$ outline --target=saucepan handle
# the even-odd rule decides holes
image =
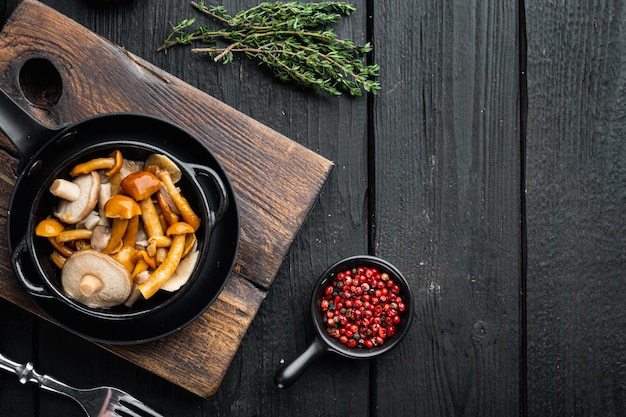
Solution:
[[[218,206],[214,211],[214,219],[213,224],[217,224],[225,213],[229,205],[229,198],[227,190],[223,181],[215,170],[203,165],[195,164],[188,164],[197,174],[206,176],[212,180],[218,190],[219,196],[219,202]]]
[[[4,91],[0,90],[0,128],[16,147],[19,153],[20,165],[24,166],[36,152],[40,147],[55,135],[57,131],[41,124],[23,109],[9,96]]]
[[[313,362],[320,356],[329,351],[329,347],[316,336],[306,349],[294,360],[290,363],[286,365],[277,372],[274,378],[275,385],[279,388],[286,388],[292,385]]]
[[[35,284],[28,279],[24,270],[24,262],[27,262],[30,257],[30,253],[28,249],[27,240],[23,239],[16,247],[11,255],[12,261],[13,269],[18,279],[28,293],[36,297],[49,299],[54,298],[42,285]]]

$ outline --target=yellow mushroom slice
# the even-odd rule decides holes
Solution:
[[[146,250],[142,249],[136,251],[135,255],[133,256],[133,260],[136,264],[137,263],[141,261],[145,262],[151,269],[155,269],[156,267],[156,262],[154,258],[149,256]]]
[[[174,273],[180,262],[185,248],[186,234],[195,232],[192,226],[183,222],[179,222],[169,227],[167,231],[167,235],[172,237],[172,243],[168,251],[165,259],[150,276],[147,281],[137,286],[140,291],[146,300],[152,297]]]
[[[63,289],[68,296],[81,303],[94,308],[109,308],[123,303],[131,293],[132,281],[130,274],[126,268],[109,256],[92,249],[75,252],[67,259],[62,269],[61,278]]]
[[[48,218],[39,222],[36,227],[35,232],[35,236],[46,237],[55,237],[59,235],[65,228],[65,227],[62,223],[55,219]]]
[[[50,256],[50,258],[57,268],[62,269],[67,259],[68,258],[64,256],[59,253],[59,252],[55,250]]]
[[[104,210],[105,217],[113,219],[111,229],[111,237],[107,245],[102,251],[102,253],[111,254],[122,248],[122,241],[131,218],[141,215],[141,207],[133,198],[124,195],[118,194],[110,198],[105,205]]]
[[[156,170],[156,175],[163,183],[169,195],[181,216],[183,220],[197,230],[201,222],[200,217],[194,211],[186,199],[174,184],[179,181],[182,176],[180,169],[169,158],[164,155],[158,154],[151,154],[146,161],[146,168]]]
[[[86,162],[77,165],[70,171],[70,175],[73,177],[90,173],[102,169],[106,170],[105,175],[110,177],[119,172],[122,167],[123,159],[121,152],[116,149],[109,157],[103,158],[96,158]]]
[[[69,229],[63,231],[56,236],[57,242],[61,243],[65,243],[73,241],[82,240],[86,239],[89,240],[92,235],[92,230],[86,229]]]
[[[148,239],[148,247],[161,248],[168,248],[170,247],[172,242],[172,238],[168,236],[154,236]]]
[[[141,249],[136,252],[132,259],[135,264],[131,277],[134,279],[140,274],[150,269],[152,270],[156,269],[156,262],[154,258],[149,256],[146,250]]]
[[[74,251],[70,248],[61,243],[56,240],[56,237],[48,237],[48,240],[54,249],[55,250],[61,254],[62,256],[67,257],[71,256]]]
[[[157,202],[160,208],[163,215],[165,221],[168,226],[173,224],[179,221],[179,215],[172,210],[173,205],[175,207],[174,203],[169,196],[165,190],[161,189],[155,193]]]
[[[187,257],[189,255],[196,245],[197,241],[195,234],[188,234],[186,238],[185,249],[183,253],[183,258]]]
[[[112,257],[126,267],[131,273],[135,267],[135,262],[133,261],[133,257],[136,251],[135,246],[136,238],[139,225],[139,216],[135,215],[129,221],[122,242],[122,246],[119,251],[112,255]]]

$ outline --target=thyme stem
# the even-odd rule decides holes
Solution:
[[[263,3],[242,11],[231,17],[223,6],[206,7],[202,1],[190,3],[198,12],[215,20],[226,27],[215,31],[204,25],[192,29],[195,19],[181,20],[172,30],[157,51],[164,51],[171,47],[196,43],[211,44],[206,47],[192,47],[192,52],[208,54],[214,61],[231,62],[235,53],[241,53],[250,58],[257,59],[270,68],[281,81],[290,81],[300,86],[340,96],[344,92],[356,96],[362,95],[362,90],[376,94],[381,85],[375,79],[378,75],[379,65],[366,65],[362,57],[373,50],[371,44],[358,45],[348,39],[339,39],[329,25],[357,10],[354,5],[342,2],[301,3],[297,1],[283,2]],[[218,46],[217,42],[225,42],[227,46]]]

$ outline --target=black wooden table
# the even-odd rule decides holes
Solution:
[[[621,416],[626,414],[626,31],[626,6],[622,0],[522,1],[359,1],[357,12],[334,27],[341,36],[361,41],[372,38],[375,48],[371,58],[380,65],[381,91],[375,96],[335,98],[299,90],[273,79],[266,70],[242,57],[230,65],[216,64],[186,49],[171,55],[154,51],[175,21],[195,15],[187,0],[136,0],[105,6],[89,0],[46,0],[42,1],[120,46],[333,161],[337,166],[316,207],[302,229],[242,343],[216,395],[203,399],[8,303],[0,300],[0,352],[18,361],[32,361],[39,370],[77,386],[113,385],[132,392],[166,416]],[[411,282],[417,308],[410,334],[398,348],[374,361],[349,361],[330,355],[318,360],[291,389],[278,390],[272,377],[281,364],[305,348],[312,332],[306,321],[309,294],[320,272],[340,258],[367,252],[395,263]],[[80,410],[69,400],[19,384],[14,375],[0,374],[0,415],[13,417],[82,416]],[[0,28],[19,2],[0,1]],[[219,1],[232,13],[259,1]]]

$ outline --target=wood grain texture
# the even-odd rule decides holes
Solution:
[[[626,9],[623,1],[581,1],[551,3],[526,1],[528,48],[527,221],[528,225],[528,415],[617,416],[626,413],[626,254],[626,35]]]
[[[182,47],[161,55],[155,51],[173,22],[196,15],[187,0],[128,1],[103,7],[97,0],[41,0],[134,55],[332,161],[337,167],[294,241],[214,396],[205,399],[109,351],[79,338],[0,299],[0,349],[18,360],[33,360],[41,370],[81,386],[109,383],[133,392],[167,416],[452,416],[621,416],[626,414],[624,234],[626,216],[624,135],[626,128],[624,5],[617,0],[494,2],[376,1],[356,2],[358,13],[334,26],[342,37],[374,40],[374,61],[380,64],[383,89],[376,97],[330,98],[295,89],[273,79],[269,72],[242,56],[229,65],[216,64]],[[395,262],[413,283],[418,309],[410,336],[389,355],[371,362],[346,361],[331,355],[319,359],[289,390],[276,390],[271,379],[279,366],[305,348],[312,331],[307,318],[311,286],[326,266],[340,258],[366,251]],[[71,401],[18,385],[12,375],[0,374],[0,414],[15,417],[83,416]],[[0,201],[8,199],[15,176],[15,157],[0,151]],[[528,34],[528,74],[517,74],[518,56],[526,51],[517,39]],[[519,106],[518,76],[527,76],[529,112]],[[216,0],[233,13],[263,0]],[[0,26],[20,0],[0,0]],[[12,274],[5,257],[0,250],[0,274]],[[518,7],[524,7],[526,26],[518,27]],[[0,204],[0,219],[6,216],[6,204]],[[184,350],[181,339],[170,343]],[[518,131],[519,119],[529,122]]]
[[[222,162],[234,185],[239,205],[241,221],[241,242],[236,268],[219,299],[202,318],[172,337],[140,347],[110,347],[112,351],[199,395],[206,396],[214,394],[298,231],[308,215],[331,171],[332,163],[282,135],[157,68],[127,51],[107,41],[38,2],[24,1],[15,12],[0,35],[0,65],[3,76],[3,88],[19,102],[25,102],[18,84],[19,72],[23,64],[34,57],[47,59],[57,68],[63,81],[63,95],[61,100],[47,111],[37,113],[39,120],[50,125],[75,122],[90,116],[104,113],[130,111],[155,115],[172,121],[185,128],[205,143]],[[6,282],[3,297],[23,304],[23,292]],[[4,167],[8,185],[15,174],[14,163]],[[2,204],[6,213],[8,198]],[[28,105],[23,105],[27,112],[32,110]]]
[[[269,73],[252,61],[239,56],[234,65],[222,66],[201,60],[197,65],[208,70],[202,73],[197,71],[187,76],[192,83],[202,83],[216,97],[333,161],[335,169],[316,206],[297,238],[266,299],[254,321],[213,403],[207,407],[207,414],[251,416],[333,416],[368,415],[371,406],[369,394],[370,380],[369,362],[345,361],[331,354],[319,358],[290,389],[280,391],[273,385],[273,376],[283,362],[292,360],[305,349],[312,336],[312,328],[309,319],[309,302],[314,283],[327,266],[344,257],[367,252],[367,129],[367,98],[329,97],[299,90],[273,79]],[[365,36],[366,9],[364,4],[356,3],[358,12],[333,26],[340,37],[362,42]],[[261,1],[230,1],[222,3],[232,12],[246,8]],[[203,81],[212,75],[216,77],[216,83]],[[176,71],[191,71],[178,64]],[[195,16],[188,11],[180,17]]]
[[[374,2],[375,61],[385,63],[380,77],[383,88],[374,101],[374,115],[373,252],[397,265],[412,283],[417,309],[414,323],[408,337],[398,349],[376,362],[376,409],[381,415],[474,416],[514,416],[520,408],[518,287],[521,279],[520,228],[518,101],[518,70],[517,7],[512,2],[446,2],[428,1],[407,5],[400,2]]]

